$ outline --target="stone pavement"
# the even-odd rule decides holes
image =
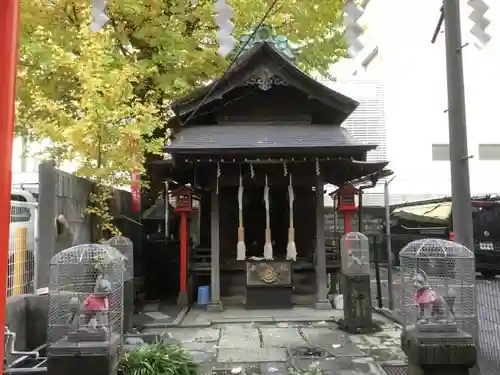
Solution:
[[[134,326],[140,329],[145,328],[152,328],[177,326],[184,316],[188,309],[186,308],[180,307],[175,304],[171,304],[157,302],[155,303],[149,303],[143,308],[141,312],[134,315]]]
[[[182,344],[200,364],[201,372],[206,374],[239,373],[260,375],[267,374],[276,375],[307,371],[312,367],[320,370],[324,374],[347,375],[386,375],[379,365],[384,364],[405,364],[405,357],[400,348],[399,336],[401,331],[399,326],[375,314],[376,320],[381,323],[382,331],[368,335],[350,335],[338,329],[335,318],[327,320],[309,322],[279,321],[278,312],[274,311],[275,320],[245,323],[213,323],[209,326],[196,326],[172,328],[149,328],[142,333],[149,335],[160,335],[164,340]],[[262,316],[254,318],[257,320],[267,318]],[[288,314],[298,314],[288,310]],[[228,312],[225,319],[232,314]]]
[[[209,326],[213,324],[241,323],[248,322],[259,323],[282,322],[316,322],[333,320],[337,321],[343,317],[343,311],[335,310],[316,310],[310,307],[295,307],[291,309],[259,309],[247,310],[241,307],[230,307],[221,312],[209,312],[202,309],[191,309],[180,324],[183,327],[198,327]]]

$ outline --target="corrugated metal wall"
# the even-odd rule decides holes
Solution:
[[[329,81],[322,81],[323,84],[337,91],[358,101],[360,104],[356,110],[342,125],[356,138],[365,143],[378,145],[377,149],[368,152],[368,161],[382,160],[386,160],[387,156],[386,139],[386,125],[384,103],[384,86],[378,81],[359,79],[347,79],[335,82]]]

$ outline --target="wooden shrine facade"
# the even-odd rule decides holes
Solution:
[[[388,163],[384,161],[366,162],[366,153],[377,146],[360,143],[339,125],[359,106],[357,102],[326,87],[309,77],[266,41],[246,51],[224,77],[171,105],[177,117],[172,122],[176,124],[171,142],[163,150],[171,156],[165,163],[163,178],[170,178],[180,183],[189,184],[205,194],[200,203],[201,237],[210,249],[211,309],[221,309],[221,277],[224,285],[241,283],[239,291],[248,307],[272,307],[272,301],[287,305],[301,285],[309,283],[310,302],[318,308],[330,308],[327,298],[327,280],[324,229],[324,186],[327,182],[340,187],[360,177],[371,176],[375,182]],[[295,275],[301,272],[312,276],[308,282],[295,282]]]

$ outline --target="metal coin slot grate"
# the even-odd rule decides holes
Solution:
[[[407,375],[408,373],[408,366],[406,365],[381,365],[382,368],[387,375]]]

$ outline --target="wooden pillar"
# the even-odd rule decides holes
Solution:
[[[316,271],[317,295],[316,297],[315,308],[319,310],[328,310],[333,308],[327,298],[328,288],[326,268],[325,237],[325,231],[324,218],[325,214],[324,209],[324,193],[323,195],[324,183],[323,177],[320,172],[316,179],[315,200],[316,222],[316,255],[315,253]]]
[[[223,311],[223,306],[220,300],[220,260],[219,256],[220,252],[219,227],[219,196],[215,188],[212,188],[210,195],[211,197],[211,262],[211,288],[210,286],[211,295],[210,302],[207,307],[207,311]]]

